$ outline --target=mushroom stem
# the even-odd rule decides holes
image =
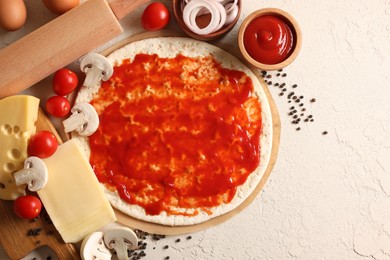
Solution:
[[[86,76],[83,85],[87,87],[94,87],[100,83],[103,77],[103,73],[102,75],[103,68],[101,68],[97,66],[92,66],[88,71],[86,74]]]
[[[35,170],[30,168],[28,169],[24,168],[14,173],[15,183],[18,186],[25,184],[27,184],[28,187],[31,187],[33,184],[33,180],[35,179],[34,175],[37,174],[38,174]],[[33,173],[35,174],[32,174]]]
[[[74,113],[74,114],[65,120],[63,122],[64,127],[64,131],[67,133],[77,130],[78,131],[82,131],[84,125],[87,124],[88,120],[87,119],[83,113]]]
[[[120,239],[113,241],[111,246],[115,251],[119,260],[128,260],[127,244],[124,239]]]

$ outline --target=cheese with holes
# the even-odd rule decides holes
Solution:
[[[39,99],[31,96],[23,95],[18,95],[5,98],[0,100],[0,176],[0,199],[9,200],[13,200],[20,196],[25,194],[25,185],[16,186],[13,173],[23,168],[24,161],[27,157],[27,151],[28,141],[31,135],[35,134],[36,129],[35,125],[38,115]]]
[[[70,243],[75,243],[80,241],[91,233],[96,231],[105,225],[115,221],[116,219],[113,209],[106,198],[102,187],[98,181],[87,159],[76,140],[72,140],[60,145],[54,155],[44,160],[48,170],[48,181],[45,187],[37,192],[53,223],[65,242]]]

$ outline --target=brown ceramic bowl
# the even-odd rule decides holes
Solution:
[[[183,20],[183,16],[182,11],[181,4],[184,0],[172,0],[172,7],[174,16],[180,28],[189,36],[196,39],[204,41],[209,41],[217,39],[222,37],[230,31],[231,31],[239,19],[241,11],[242,0],[238,0],[238,12],[236,18],[229,24],[224,26],[217,31],[209,34],[203,35],[198,34],[193,32],[188,28]],[[209,24],[210,18],[210,14],[198,16],[196,21],[199,27],[203,28]]]
[[[302,34],[299,26],[295,19],[291,15],[284,11],[279,9],[273,8],[267,8],[258,10],[250,14],[242,23],[239,30],[238,37],[238,42],[239,48],[243,56],[249,63],[258,68],[262,70],[277,70],[287,66],[296,58],[301,48],[302,42]],[[248,25],[255,19],[264,15],[271,15],[277,17],[286,22],[289,27],[291,28],[294,40],[292,52],[286,59],[279,63],[275,64],[269,64],[261,63],[257,61],[249,55],[245,48],[244,41],[244,33]]]

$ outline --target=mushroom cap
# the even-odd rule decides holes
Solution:
[[[81,102],[75,104],[71,110],[72,115],[67,119],[63,121],[65,132],[70,132],[76,130],[80,136],[89,136],[94,133],[97,129],[99,125],[99,117],[96,111],[93,106],[88,103]]]
[[[81,245],[80,252],[81,258],[84,260],[91,260],[96,259],[107,260],[111,260],[112,256],[112,254],[110,250],[105,246],[103,239],[103,232],[98,231],[92,233],[85,238],[84,239]]]
[[[120,227],[116,228],[110,229],[104,233],[104,242],[108,248],[112,249],[117,241],[121,241],[125,242],[128,246],[130,248],[134,248],[138,246],[138,238],[134,231],[129,228],[125,227]]]
[[[111,64],[106,57],[97,53],[90,53],[85,55],[82,59],[80,63],[80,68],[82,72],[87,73],[89,69],[93,68],[91,67],[96,67],[101,71],[102,75],[102,80],[106,81],[107,80],[112,76],[113,72],[113,68]]]

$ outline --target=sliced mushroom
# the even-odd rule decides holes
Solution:
[[[93,106],[88,103],[76,103],[71,110],[72,115],[70,117],[63,121],[64,129],[66,133],[73,132],[71,131],[76,131],[79,135],[84,136],[89,136],[93,134],[97,129],[99,125],[99,118],[97,113]]]
[[[103,239],[103,232],[98,231],[91,234],[84,239],[81,245],[80,251],[80,255],[83,260],[97,260],[95,259],[104,260],[111,260],[112,256],[112,254],[110,250],[105,246]]]
[[[87,87],[93,87],[100,83],[101,80],[106,81],[112,76],[113,72],[113,68],[109,61],[103,56],[99,54],[95,53],[89,53],[83,57],[80,63],[80,68],[82,72],[86,73],[86,77],[83,85]]]
[[[48,180],[48,171],[44,161],[37,157],[33,156],[28,158],[24,161],[24,168],[21,170],[14,173],[15,182],[18,187],[23,184],[27,184],[28,189],[33,192],[35,192],[43,188],[46,184]]]
[[[138,245],[138,238],[134,231],[129,228],[124,227],[120,227],[118,228],[114,228],[109,230],[104,233],[104,242],[109,249],[111,249],[115,250],[119,260],[126,260],[128,259],[128,255],[127,253],[128,249],[136,249]]]

